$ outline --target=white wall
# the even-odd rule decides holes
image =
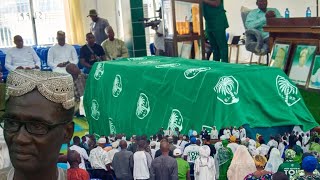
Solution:
[[[242,22],[240,10],[241,6],[243,6],[247,7],[251,9],[257,8],[256,4],[256,0],[225,0],[224,3],[225,8],[227,12],[228,21],[230,26],[227,30],[230,34],[231,38],[234,35],[241,35],[244,31],[244,27]],[[305,17],[305,15],[307,7],[310,7],[312,12],[312,16],[316,16],[316,0],[269,0],[268,3],[268,7],[270,7],[277,8],[280,12],[282,16],[284,16],[285,8],[289,8],[290,13],[290,17]]]

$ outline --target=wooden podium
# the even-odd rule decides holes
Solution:
[[[320,18],[316,17],[311,17],[309,18],[267,18],[267,24],[264,28],[264,32],[265,31],[270,33],[270,49],[272,48],[275,41],[280,42],[287,42],[292,43],[291,49],[292,49],[289,55],[288,62],[284,72],[288,73],[288,69],[291,62],[293,58],[293,54],[297,44],[307,44],[314,45],[318,46],[317,53],[319,53],[320,41]]]

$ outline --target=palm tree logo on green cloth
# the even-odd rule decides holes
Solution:
[[[279,96],[283,99],[288,106],[291,106],[295,104],[299,101],[300,101],[301,97],[298,97],[298,88],[287,79],[286,78],[279,75],[278,75],[276,79],[276,85],[278,92]]]
[[[147,95],[143,93],[140,93],[140,95],[138,99],[136,111],[136,116],[140,119],[144,119],[149,113],[151,108],[150,107],[149,101]]]
[[[168,125],[168,129],[167,127],[168,131],[170,127],[170,130],[174,131],[176,129],[174,128],[179,128],[179,130],[180,132],[183,128],[183,117],[181,113],[178,109],[173,109],[171,114],[170,117]]]
[[[104,63],[100,62],[101,63],[98,63],[94,74],[94,78],[97,80],[99,80],[102,76],[104,73]]]
[[[200,68],[193,68],[189,69],[184,72],[184,75],[186,79],[192,79],[196,77],[199,73],[204,72],[212,69],[209,67],[202,67]]]
[[[116,75],[113,83],[112,94],[114,97],[117,97],[121,94],[122,90],[122,82],[121,77],[120,75]]]
[[[99,110],[99,106],[98,102],[94,99],[92,100],[91,113],[91,117],[96,120],[99,120],[100,114]]]
[[[172,63],[168,64],[164,64],[155,66],[157,68],[171,68],[180,66],[180,64],[178,63]]]
[[[109,124],[110,130],[110,134],[117,134],[115,124],[114,126],[113,119],[111,118],[109,118]]]
[[[240,98],[239,100],[238,94],[239,84],[237,80],[232,76],[224,76],[220,78],[218,82],[214,88],[214,90],[217,94],[217,99],[223,103],[227,105],[235,104],[239,102]]]

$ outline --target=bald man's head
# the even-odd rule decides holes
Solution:
[[[119,145],[121,148],[122,149],[126,149],[127,147],[127,142],[123,140],[121,140],[119,144]]]
[[[68,151],[67,160],[68,162],[71,166],[75,167],[80,166],[78,165],[82,162],[81,161],[80,155],[77,151],[72,150]]]
[[[161,152],[163,153],[167,153],[171,150],[169,150],[170,147],[168,141],[161,141],[160,146]]]

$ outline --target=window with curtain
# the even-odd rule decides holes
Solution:
[[[14,35],[21,35],[24,40],[24,44],[27,46],[52,44],[56,42],[56,31],[61,30],[66,31],[66,24],[64,8],[64,0],[0,0],[0,48],[2,48],[14,46],[13,39]]]

